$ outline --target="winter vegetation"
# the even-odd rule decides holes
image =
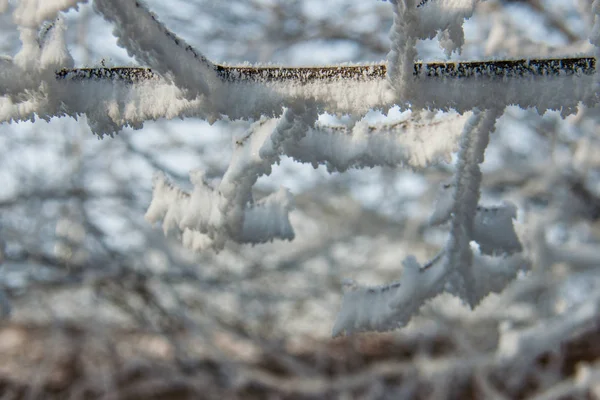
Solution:
[[[9,398],[103,398],[196,398],[200,395],[218,398],[591,398],[600,397],[600,179],[599,96],[600,0],[554,0],[500,1],[450,0],[333,1],[324,6],[319,1],[235,0],[230,2],[113,0],[0,0],[0,229],[0,358],[0,391]]]

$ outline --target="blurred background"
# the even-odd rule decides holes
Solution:
[[[143,219],[151,195],[152,175],[159,170],[189,189],[188,171],[206,169],[208,179],[219,180],[228,165],[234,137],[246,131],[250,122],[221,120],[212,125],[196,119],[149,122],[140,130],[125,129],[117,137],[97,140],[83,118],[0,125],[0,397],[5,398],[98,398],[333,399],[600,398],[600,171],[599,109],[580,108],[577,114],[562,120],[558,112],[541,115],[509,106],[498,123],[483,164],[482,204],[492,205],[511,200],[519,209],[515,226],[533,266],[499,295],[489,295],[474,311],[447,294],[428,302],[406,328],[383,334],[374,333],[331,339],[331,330],[341,299],[344,278],[375,286],[401,278],[401,259],[412,253],[420,260],[431,259],[445,243],[449,227],[428,225],[440,184],[453,177],[453,162],[416,172],[399,168],[377,168],[329,174],[325,168],[298,164],[286,158],[254,186],[257,194],[267,194],[285,185],[295,195],[296,209],[290,216],[297,235],[293,241],[251,246],[229,243],[222,252],[192,253]],[[149,6],[169,28],[216,63],[273,63],[294,66],[383,61],[389,49],[388,33],[393,15],[391,4],[377,1],[211,0],[147,0]],[[586,38],[591,28],[591,2],[562,0],[492,1],[481,3],[465,26],[466,46],[453,60],[576,56],[594,51]],[[111,27],[86,4],[66,15],[68,44],[77,66],[114,66],[137,65],[116,43]],[[0,16],[0,54],[14,55],[21,46],[9,10]],[[426,61],[446,59],[435,40],[419,43],[419,57]],[[378,121],[410,118],[395,108],[387,117],[374,110],[366,117]],[[348,118],[320,117],[331,124],[347,124]]]

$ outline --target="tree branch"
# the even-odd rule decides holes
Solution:
[[[596,59],[592,57],[581,57],[577,58],[553,59],[533,59],[456,62],[437,62],[425,63],[419,62],[414,64],[414,76],[423,77],[464,78],[508,78],[542,76],[581,75],[593,75],[596,70]],[[387,71],[386,64],[375,64],[371,65],[304,67],[254,67],[213,65],[217,75],[221,80],[230,82],[239,81],[261,82],[280,81],[290,81],[305,83],[322,80],[356,80],[385,79]],[[63,69],[56,72],[56,79],[83,80],[122,80],[128,82],[136,82],[160,78],[151,68],[137,67],[100,67],[96,68],[85,68]]]

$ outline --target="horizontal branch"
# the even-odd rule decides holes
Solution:
[[[581,58],[479,61],[461,62],[450,62],[414,63],[414,75],[421,77],[466,78],[506,78],[535,76],[590,75],[594,74],[596,70],[596,59],[592,57]],[[231,82],[238,81],[262,82],[277,81],[292,81],[300,83],[306,83],[323,80],[358,80],[381,79],[385,78],[387,71],[386,64],[374,64],[372,65],[305,67],[255,67],[214,65],[215,71],[222,80]],[[135,82],[160,78],[150,68],[132,67],[90,68],[62,69],[56,73],[57,79],[68,79],[77,80],[98,79],[121,80],[128,82]]]
[[[314,103],[317,111],[340,115],[349,114],[360,115],[372,110],[386,111],[395,105],[405,109],[418,109],[454,110],[461,114],[478,107],[483,109],[502,108],[508,105],[517,105],[523,108],[536,108],[539,113],[557,109],[565,116],[576,112],[580,104],[592,107],[600,102],[595,74],[597,60],[591,56],[581,58],[419,63],[414,64],[415,90],[409,99],[399,96],[389,83],[385,64],[308,67],[240,66],[200,65],[212,77],[202,96],[196,96],[194,91],[189,92],[188,83],[172,81],[172,72],[164,72],[159,68],[130,67],[61,69],[54,78],[38,91],[32,90],[19,96],[5,96],[0,87],[0,121],[20,121],[38,118],[48,119],[58,115],[76,116],[85,114],[92,129],[98,135],[112,135],[127,126],[140,129],[147,120],[196,117],[213,121],[226,116],[232,119],[259,119],[263,116],[275,117],[280,115],[282,108],[303,102]],[[195,65],[190,65],[189,74],[193,75]]]

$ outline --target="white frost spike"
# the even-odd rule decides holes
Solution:
[[[25,27],[34,28],[39,26],[42,22],[56,19],[59,12],[68,10],[72,8],[78,9],[78,4],[87,2],[87,0],[20,0],[17,7],[14,11],[13,16],[14,22],[18,25]],[[2,7],[2,1],[0,1],[0,10]]]
[[[416,296],[420,286],[419,278],[421,266],[413,255],[408,255],[403,262],[403,271],[401,279],[403,287],[403,290],[397,291],[396,295],[390,303],[390,306],[396,308],[410,301],[410,299]]]
[[[39,115],[39,111],[48,108],[48,99],[42,95],[34,92],[35,93],[27,93],[27,98],[19,102],[15,102],[8,96],[0,97],[0,122],[16,120],[25,121],[29,120],[34,121],[36,115]]]
[[[182,234],[182,242],[183,246],[196,252],[200,252],[213,247],[213,241],[211,237],[198,231],[193,230],[185,228]]]
[[[509,254],[522,251],[522,246],[514,230],[513,221],[516,217],[517,209],[515,205],[509,202],[505,202],[502,206],[486,207],[478,205],[473,224],[473,235],[470,240],[475,240],[479,245],[481,252],[485,254],[500,254],[504,253]],[[430,225],[440,225],[450,220],[454,208],[455,184],[446,183],[441,185],[436,202],[435,209],[429,221]]]
[[[292,194],[286,189],[282,187],[276,192],[258,201],[250,208],[246,209],[241,236],[242,243],[263,243],[271,241],[275,238],[290,240],[294,239],[294,231],[289,220],[289,214],[294,206],[294,202]]]
[[[416,43],[419,28],[416,4],[416,0],[393,0],[394,15],[393,24],[390,32],[391,46],[391,50],[387,56],[388,64],[387,75],[388,81],[395,90],[397,98],[403,103],[409,102],[412,97],[415,90],[413,73],[414,69],[414,63],[417,57]]]
[[[513,220],[516,216],[517,209],[515,205],[506,201],[503,205],[495,207],[484,207],[478,206],[474,222],[473,238],[479,245],[481,253],[491,255],[504,253],[509,254],[522,251],[522,246],[515,232],[513,224]]]
[[[44,41],[40,59],[40,65],[41,69],[50,71],[54,75],[55,70],[62,68],[69,68],[73,67],[74,63],[73,59],[67,48],[64,36],[65,26],[63,18],[58,18],[54,23],[53,27],[49,31]],[[51,79],[56,77],[50,76]]]
[[[455,183],[445,182],[439,187],[434,210],[429,220],[430,225],[434,226],[442,224],[450,220],[454,204]]]
[[[22,46],[19,52],[14,56],[14,64],[21,69],[28,71],[35,71],[39,66],[40,49],[37,40],[37,33],[36,29],[20,27],[19,29]]]
[[[152,223],[163,220],[163,230],[165,234],[179,226],[178,221],[181,217],[182,204],[184,201],[189,202],[189,194],[173,186],[167,179],[163,173],[157,173],[153,179],[153,192],[152,201],[146,213],[145,218]]]
[[[146,215],[146,219],[152,223],[162,221],[165,234],[172,232],[181,235],[182,245],[195,251],[201,251],[211,248],[219,250],[223,248],[225,240],[231,240],[243,243],[263,243],[277,238],[290,240],[295,236],[289,218],[289,213],[293,207],[293,202],[289,193],[283,189],[245,208],[243,215],[242,227],[236,232],[227,229],[228,216],[221,212],[218,205],[223,202],[223,198],[218,193],[203,182],[198,182],[198,173],[192,174],[195,187],[191,194],[186,193],[170,184],[164,175],[159,174],[155,177],[153,199]]]
[[[477,304],[485,297],[491,293],[499,293],[506,288],[506,286],[516,278],[519,271],[528,271],[530,268],[530,262],[520,254],[514,254],[510,256],[502,257],[493,257],[475,252],[473,260],[473,273],[476,285],[474,292],[471,296],[474,303]]]

